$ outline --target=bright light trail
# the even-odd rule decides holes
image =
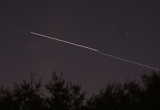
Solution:
[[[76,46],[91,50],[96,52],[102,55],[110,57],[116,59],[130,63],[141,66],[149,68],[155,70],[159,71],[160,70],[156,68],[151,66],[146,65],[139,63],[129,60],[118,57],[108,54],[102,52],[96,49],[81,45],[74,43],[59,39],[55,38],[40,34],[33,32],[29,32],[32,34],[44,37],[46,38],[55,40],[61,42]]]
[[[72,45],[84,48],[94,51],[98,51],[98,50],[85,46],[74,43],[62,40],[55,38],[44,35],[33,32],[31,32],[29,33],[33,34],[44,37],[55,40],[57,41],[66,43]]]

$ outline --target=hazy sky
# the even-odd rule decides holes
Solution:
[[[0,84],[7,85],[11,85],[16,81],[20,81],[25,78],[29,78],[31,72],[36,73],[37,77],[42,77],[44,83],[46,83],[50,77],[52,72],[57,71],[57,73],[63,72],[63,77],[69,81],[72,81],[76,83],[82,84],[83,89],[88,91],[88,94],[95,93],[109,81],[123,81],[128,78],[133,79],[139,79],[144,70],[149,73],[153,70],[129,63],[113,59],[109,57],[103,56],[92,51],[85,49],[62,43],[56,41],[33,35],[29,33],[31,31],[54,37],[94,48],[106,53],[123,58],[158,68],[160,68],[160,14],[160,0],[71,0],[31,0],[14,0],[9,2],[5,1],[0,3],[0,51],[1,49],[0,58]]]

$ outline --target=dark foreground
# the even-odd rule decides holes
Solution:
[[[101,90],[98,95],[94,95],[90,98],[86,100],[85,97],[86,92],[82,91],[80,85],[74,84],[71,82],[67,82],[62,78],[61,74],[59,78],[54,72],[52,75],[52,77],[50,81],[45,86],[46,91],[48,91],[50,95],[46,96],[43,92],[42,94],[41,85],[41,80],[37,81],[34,80],[34,74],[31,74],[31,80],[29,81],[23,80],[23,82],[19,84],[15,83],[13,88],[10,89],[3,86],[1,86],[0,91],[0,110],[160,110],[160,73],[156,73],[154,71],[151,75],[147,75],[145,74],[141,76],[141,82],[133,81],[126,80],[124,83],[116,82],[111,82],[107,83],[105,88],[101,89]]]

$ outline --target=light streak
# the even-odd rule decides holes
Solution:
[[[143,64],[129,60],[118,57],[108,54],[102,52],[96,49],[86,46],[85,46],[78,44],[74,43],[59,39],[55,38],[40,34],[33,32],[29,32],[32,34],[44,37],[50,39],[65,43],[76,46],[87,49],[94,51],[102,55],[113,58],[119,60],[130,63],[141,66],[155,70],[159,71],[160,70],[154,67]]]
[[[96,51],[97,53],[98,50],[85,46],[74,43],[63,40],[51,37],[44,35],[33,32],[29,32],[32,34],[33,34],[44,37],[55,40],[57,41],[66,43],[72,45],[84,48],[94,51]]]

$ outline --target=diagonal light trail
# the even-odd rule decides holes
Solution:
[[[40,34],[33,32],[29,32],[32,34],[44,37],[46,38],[55,40],[61,42],[76,46],[91,50],[96,52],[102,55],[110,57],[116,59],[130,63],[141,66],[149,68],[155,70],[159,71],[160,70],[154,67],[139,63],[129,60],[118,57],[108,54],[102,52],[96,49],[88,47],[89,46],[85,46],[74,43],[59,39],[55,38]]]
[[[99,53],[105,56],[106,56],[116,59],[127,62],[141,66],[149,68],[155,70],[159,71],[159,69],[146,65],[139,63],[129,60],[118,57],[104,53],[103,53],[99,51],[98,50]]]
[[[32,34],[33,34],[44,37],[55,40],[57,41],[66,43],[72,45],[84,48],[94,51],[96,51],[97,53],[98,50],[85,46],[74,43],[63,40],[62,40],[55,38],[44,35],[33,32],[29,32]]]

